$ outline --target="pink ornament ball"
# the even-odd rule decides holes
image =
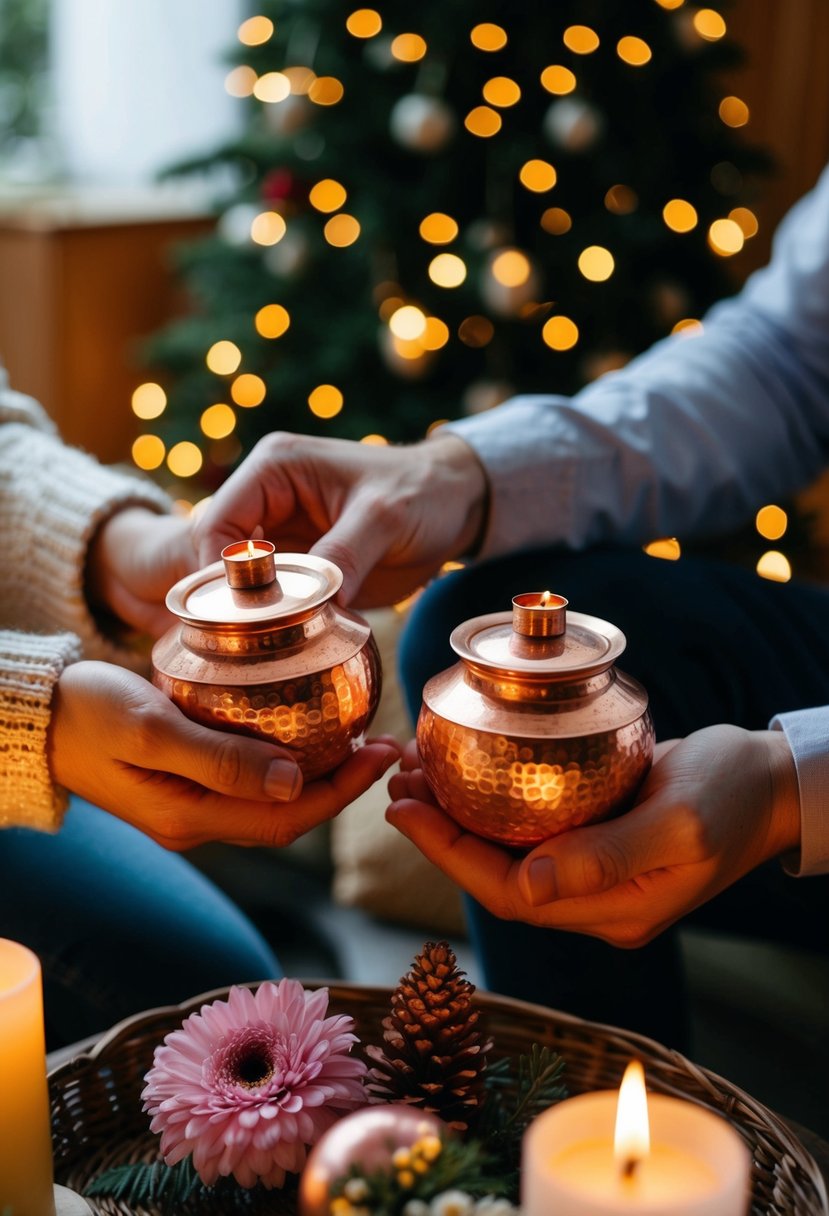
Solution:
[[[393,1153],[400,1148],[408,1148],[424,1136],[446,1137],[448,1128],[438,1117],[406,1104],[380,1104],[361,1108],[339,1119],[317,1142],[311,1151],[300,1179],[298,1216],[330,1216],[331,1187],[346,1175],[352,1165],[358,1165],[363,1172],[368,1173],[391,1166]]]

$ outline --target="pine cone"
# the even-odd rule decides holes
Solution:
[[[455,954],[447,942],[428,942],[392,995],[390,1015],[382,1020],[384,1047],[369,1046],[365,1049],[374,1066],[370,1069],[366,1086],[374,1101],[407,1103],[435,1114],[457,1130],[466,1130],[483,1099],[483,1076],[492,1042],[478,1027],[480,1015],[472,1000],[475,987],[458,968]]]

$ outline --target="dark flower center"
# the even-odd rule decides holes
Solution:
[[[248,1049],[239,1053],[235,1062],[235,1079],[239,1085],[249,1088],[256,1088],[266,1083],[273,1075],[274,1070],[271,1059],[259,1045],[251,1045]]]

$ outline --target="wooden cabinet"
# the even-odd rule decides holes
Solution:
[[[204,208],[175,206],[152,194],[132,195],[127,205],[112,195],[86,192],[0,205],[0,356],[14,388],[37,397],[55,419],[64,438],[108,462],[127,460],[137,427],[129,405],[133,388],[147,377],[139,358],[141,341],[184,305],[169,264],[172,246],[207,231],[212,223]]]

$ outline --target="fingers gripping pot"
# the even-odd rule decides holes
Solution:
[[[373,717],[380,694],[381,675],[378,651],[368,624],[332,602],[343,578],[335,564],[308,554],[282,553],[276,562],[272,543],[259,540],[226,546],[222,560],[182,579],[167,593],[166,606],[181,619],[152,648],[153,681],[189,718],[216,729],[236,731],[284,745],[293,751],[307,781],[333,771],[354,749],[355,743]]]
[[[566,830],[611,816],[629,806],[652,761],[654,736],[646,691],[636,680],[612,666],[625,647],[625,637],[617,627],[600,619],[568,610],[564,598],[547,592],[522,594],[513,599],[513,612],[486,615],[466,621],[454,630],[449,641],[461,661],[427,682],[417,728],[418,747],[425,776],[440,805],[466,830],[513,847],[529,848]]]

